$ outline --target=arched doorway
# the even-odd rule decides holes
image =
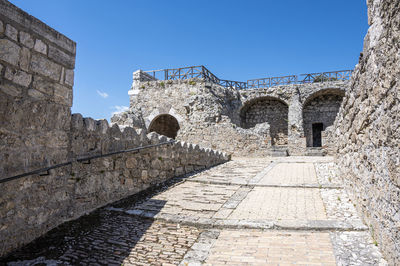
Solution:
[[[267,122],[270,126],[271,145],[286,145],[288,142],[288,105],[283,101],[277,98],[271,97],[261,97],[250,101],[244,105],[240,112],[241,120],[241,124],[243,128],[251,128],[258,124]]]
[[[155,132],[161,135],[167,136],[167,137],[175,139],[180,128],[179,124],[176,118],[168,114],[163,114],[154,118],[150,124],[150,125],[148,129],[149,132]]]
[[[324,90],[316,93],[308,98],[305,102],[303,108],[303,119],[304,131],[306,139],[306,147],[321,147],[323,142],[322,137],[322,133],[325,129],[333,124],[335,120],[341,104],[344,94],[344,92],[340,90]]]

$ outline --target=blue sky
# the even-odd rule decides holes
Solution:
[[[132,72],[138,69],[146,70],[181,67],[193,65],[204,65],[220,78],[225,79],[244,81],[255,78],[337,70],[352,69],[357,62],[368,26],[365,0],[309,0],[305,1],[293,0],[272,1],[268,0],[245,0],[241,1],[225,0],[204,0],[200,1],[182,0],[139,0],[116,0],[110,1],[88,0],[10,0],[16,5],[77,42],[74,94],[72,112],[95,118],[110,118],[112,113],[129,105],[128,91],[132,82]]]

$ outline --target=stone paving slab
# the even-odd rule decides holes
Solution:
[[[254,158],[249,158],[247,159],[237,160],[231,161],[219,166],[215,167],[212,172],[204,172],[193,176],[190,180],[194,182],[208,183],[215,184],[228,184],[243,185],[248,184],[249,180],[255,176],[272,162],[268,159]]]
[[[322,220],[327,219],[324,209],[324,206],[318,189],[308,188],[286,188],[264,187],[255,187],[248,195],[238,206],[234,211],[229,218],[234,219],[251,219],[284,220],[294,220],[298,219],[303,220]]]
[[[299,185],[312,184],[316,186],[319,186],[313,163],[278,163],[275,167],[264,176],[256,185],[280,185],[284,184],[289,185]]]
[[[333,248],[330,238],[329,233],[297,232],[260,232],[223,230],[211,250],[209,256],[205,262],[205,265],[220,265],[224,264],[229,265],[282,265],[286,264],[313,265],[335,265],[335,260]]]
[[[194,216],[198,217],[211,218],[222,206],[240,187],[236,185],[229,186],[205,184],[193,182],[185,182],[152,197],[141,203],[136,205],[131,211],[150,211],[154,210],[155,212],[153,216],[158,213],[178,214],[182,216]]]

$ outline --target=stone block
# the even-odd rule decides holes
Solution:
[[[31,55],[29,49],[23,46],[20,52],[19,63],[20,68],[25,71],[29,71],[29,67],[30,59]]]
[[[6,25],[5,35],[11,39],[15,41],[18,41],[18,33],[17,29],[16,29],[12,26],[9,24]]]
[[[0,21],[0,33],[3,33],[4,31],[4,26],[2,21]]]
[[[65,84],[66,84],[72,87],[74,84],[74,71],[71,69],[65,69]]]
[[[129,169],[135,168],[137,165],[137,160],[135,158],[131,157],[127,159],[126,162],[126,167]]]
[[[73,93],[72,89],[58,84],[57,85],[54,89],[54,99],[56,103],[57,103],[71,107],[72,105],[72,93]]]
[[[67,51],[73,54],[77,53],[76,52],[76,43],[73,41],[69,39],[62,34],[49,27],[49,26],[40,21],[35,19],[31,23],[31,30],[40,35],[45,39],[50,41],[61,47]]]
[[[48,97],[49,96],[45,94],[40,91],[39,91],[35,89],[28,89],[28,95],[33,98],[37,100],[46,100]]]
[[[144,180],[146,180],[148,177],[148,171],[146,170],[142,170],[141,174],[141,178]]]
[[[10,84],[0,84],[0,91],[1,91],[6,94],[13,96],[19,96],[22,92],[22,88],[19,88],[21,87]]]
[[[33,88],[41,92],[49,95],[53,95],[55,90],[57,86],[61,86],[60,85],[54,82],[40,76],[36,75],[35,75],[33,79],[33,85],[32,83]]]
[[[85,127],[87,131],[95,131],[96,129],[96,124],[97,124],[95,120],[94,119],[89,117],[85,117],[84,119],[83,117],[83,124]]]
[[[50,45],[49,48],[48,56],[56,62],[61,64],[67,67],[68,68],[74,68],[75,64],[75,57],[64,52],[54,46]]]
[[[41,55],[37,54],[33,54],[32,57],[30,65],[30,69],[34,72],[43,75],[52,79],[56,81],[59,81],[60,76],[62,67],[59,65],[49,60],[45,57]]]
[[[19,34],[20,43],[27,47],[27,48],[32,49],[34,45],[34,40],[30,34],[22,31]]]
[[[10,64],[17,66],[19,60],[19,56],[21,48],[18,45],[11,41],[7,39],[0,39],[0,48],[1,46],[0,53],[0,60],[2,60]]]
[[[12,68],[7,67],[6,70],[5,74],[5,78],[15,83],[24,87],[28,87],[31,82],[32,78],[32,75],[27,73],[23,71],[11,69]]]
[[[75,113],[71,115],[71,126],[73,129],[80,130],[83,128],[83,118],[81,114],[79,113]]]
[[[151,178],[155,178],[159,175],[159,171],[154,169],[150,169],[152,170],[149,170],[149,177]]]
[[[97,127],[98,129],[101,134],[106,134],[109,128],[109,125],[107,120],[103,119],[99,120],[96,121]]]
[[[179,167],[175,169],[175,175],[178,176],[183,175],[185,173],[183,167]]]
[[[39,39],[38,40],[37,38],[34,46],[34,50],[38,52],[43,54],[47,54],[47,45]]]

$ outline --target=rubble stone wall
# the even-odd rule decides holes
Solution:
[[[254,101],[254,103],[248,103],[247,106],[243,107],[241,111],[242,123],[241,123],[243,128],[251,128],[261,123],[268,123],[270,126],[270,133],[272,145],[287,145],[288,125],[288,108],[287,104],[281,102],[281,101],[268,98],[261,98]]]
[[[331,95],[326,95],[317,96],[306,104],[303,108],[303,117],[304,131],[306,138],[306,143],[307,147],[313,147],[313,138],[312,125],[315,123],[323,123],[323,130],[326,130],[326,128],[333,125],[341,104],[342,100],[342,96],[336,95]],[[329,142],[325,139],[326,143]]]
[[[131,195],[174,176],[188,173],[228,161],[230,157],[220,152],[181,142],[143,149],[138,152],[132,151],[79,162],[79,158],[99,155],[168,141],[168,138],[152,133],[146,135],[146,130],[136,130],[125,126],[122,132],[117,125],[110,127],[107,121],[84,118],[79,114],[71,115],[73,76],[75,57],[75,43],[5,0],[0,0],[0,179],[0,257],[16,248],[31,241],[64,222],[76,218],[104,205]],[[58,164],[64,164],[61,167],[13,179],[8,178]]]
[[[149,129],[150,125],[154,120],[163,115],[169,115],[175,118],[179,125],[177,139],[197,143],[205,147],[211,147],[240,156],[252,154],[257,156],[271,155],[271,151],[277,146],[282,147],[287,147],[290,155],[306,155],[306,139],[303,127],[303,105],[318,96],[331,95],[343,95],[348,86],[348,81],[334,81],[306,84],[297,84],[258,89],[240,90],[225,87],[199,79],[185,80],[156,80],[143,71],[134,71],[132,88],[129,92],[130,98],[130,110],[112,117],[111,122],[123,126],[130,126]],[[328,124],[332,124],[333,108],[336,104],[335,99],[333,105],[329,101],[321,104],[318,111],[324,110],[326,116],[324,121]],[[323,149],[331,151],[333,142],[325,139]],[[322,106],[326,103],[327,107]]]
[[[364,41],[364,47],[358,64],[353,75],[351,85],[344,99],[335,124],[335,132],[337,140],[337,158],[343,177],[348,189],[357,205],[358,210],[362,212],[367,223],[376,241],[391,265],[400,265],[400,137],[400,6],[400,2],[387,0],[368,0],[368,18],[370,27]]]
[[[269,125],[265,124],[260,125],[257,130],[253,129],[246,130],[240,127],[241,121],[239,111],[241,104],[240,93],[235,89],[225,87],[199,79],[186,80],[154,81],[148,80],[147,75],[144,76],[144,81],[140,81],[140,75],[147,74],[139,71],[134,73],[134,81],[130,95],[131,107],[129,111],[113,117],[110,121],[121,125],[130,125],[137,128],[144,128],[149,131],[154,130],[154,124],[162,131],[168,132],[170,127],[166,124],[161,126],[160,117],[173,117],[178,123],[177,139],[198,144],[204,147],[221,150],[238,156],[251,155],[268,155],[269,137]]]

